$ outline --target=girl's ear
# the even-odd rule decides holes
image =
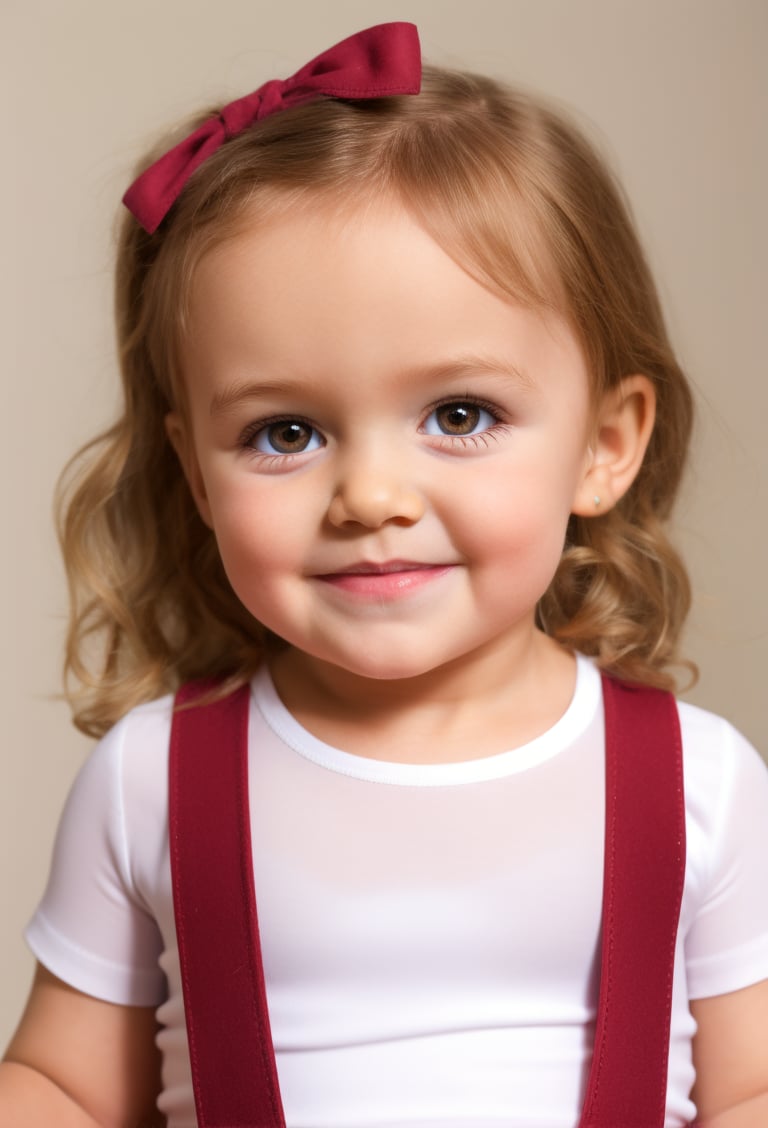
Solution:
[[[598,410],[593,439],[590,445],[585,474],[574,500],[572,513],[584,517],[597,516],[611,509],[631,486],[641,466],[654,427],[656,400],[654,386],[649,378],[643,375],[633,375],[623,379],[620,383],[605,394]]]
[[[178,412],[172,412],[165,416],[165,427],[168,438],[178,457],[195,503],[202,520],[209,528],[213,528],[210,505],[208,501],[204,480],[194,446],[194,441],[189,425]]]

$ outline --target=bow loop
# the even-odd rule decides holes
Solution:
[[[149,234],[154,233],[194,171],[226,141],[282,109],[323,96],[357,100],[420,92],[421,66],[418,32],[412,23],[396,22],[376,26],[357,33],[318,56],[286,80],[270,80],[252,93],[230,103],[152,165],[134,181],[123,198],[124,203]]]

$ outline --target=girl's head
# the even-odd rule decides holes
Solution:
[[[691,395],[668,343],[656,292],[621,195],[600,160],[575,129],[551,109],[488,78],[426,68],[420,95],[358,101],[322,99],[277,113],[228,141],[196,170],[156,233],[148,235],[130,215],[124,220],[117,269],[117,321],[127,407],[74,487],[64,524],[64,543],[79,609],[70,639],[69,666],[86,685],[78,721],[91,731],[101,731],[130,705],[193,675],[216,674],[241,679],[251,674],[260,657],[264,633],[234,593],[223,569],[213,532],[199,513],[168,434],[182,451],[191,434],[190,345],[206,316],[195,287],[222,251],[282,230],[292,235],[284,253],[311,275],[318,243],[297,246],[297,217],[325,219],[334,237],[378,223],[388,209],[434,242],[448,265],[530,318],[567,327],[582,362],[595,445],[602,406],[618,400],[629,376],[644,375],[655,391],[656,421],[646,455],[631,485],[591,506],[574,505],[554,578],[538,602],[538,623],[566,645],[594,655],[610,670],[654,684],[667,684],[689,598],[685,572],[660,529],[674,501],[683,468],[691,422]],[[83,653],[84,637],[103,632],[107,636],[106,665],[93,676]],[[298,336],[313,314],[303,296],[292,311]],[[279,537],[279,529],[263,528],[264,538]],[[473,393],[466,381],[457,400]]]

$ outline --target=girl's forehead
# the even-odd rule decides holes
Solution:
[[[290,262],[306,258],[309,240],[313,245],[325,243],[327,254],[339,240],[364,237],[374,240],[385,228],[410,227],[413,232],[419,225],[411,213],[393,196],[383,195],[374,201],[341,202],[326,195],[310,195],[295,199],[292,195],[285,198],[270,196],[264,201],[259,199],[244,206],[237,219],[221,239],[214,242],[210,250],[201,257],[200,264],[223,259],[234,259],[261,247],[267,253],[275,249]]]
[[[366,184],[344,192],[310,189],[294,191],[266,186],[250,197],[217,236],[215,229],[206,239],[208,250],[198,256],[198,267],[205,261],[234,258],[247,246],[261,245],[265,252],[276,247],[288,262],[306,261],[311,247],[324,252],[317,266],[334,255],[334,247],[352,241],[368,241],[373,252],[377,242],[392,240],[395,230],[418,242],[431,239],[446,255],[482,284],[506,297],[515,297],[565,313],[564,291],[545,231],[536,217],[488,207],[486,230],[480,234],[476,218],[464,208],[449,209],[428,197],[402,197],[394,187],[386,189]],[[371,258],[370,269],[376,269],[376,258]]]
[[[446,250],[406,208],[393,200],[386,199],[362,207],[340,209],[331,205],[317,204],[266,216],[253,209],[244,216],[235,233],[203,256],[194,275],[193,306],[208,319],[213,315],[228,319],[246,316],[260,324],[286,308],[300,319],[301,332],[364,315],[384,330],[403,332],[412,321],[441,324],[447,312],[462,330],[467,332],[479,312],[484,313],[486,327],[493,317],[541,320],[546,315],[485,284]],[[549,315],[552,326],[559,318]]]
[[[345,212],[308,207],[264,221],[258,214],[201,260],[193,289],[183,367],[199,386],[215,384],[211,397],[218,402],[245,381],[262,380],[267,386],[345,387],[357,395],[376,388],[407,391],[412,385],[464,381],[468,389],[481,379],[513,379],[520,387],[572,383],[579,391],[587,386],[586,367],[579,343],[567,320],[551,311],[526,306],[483,285],[450,256],[405,208],[388,204]]]
[[[294,303],[311,295],[321,302],[326,288],[337,294],[348,283],[355,287],[362,278],[369,289],[401,295],[408,292],[414,283],[434,290],[434,303],[448,289],[451,278],[466,290],[491,294],[500,301],[563,314],[559,283],[552,270],[551,300],[535,303],[521,296],[511,269],[507,278],[492,275],[468,253],[460,238],[432,230],[431,225],[392,194],[343,203],[325,196],[309,197],[282,206],[272,198],[264,208],[259,202],[244,208],[236,224],[200,258],[192,276],[192,292],[206,291],[206,302],[212,293],[235,278],[243,296],[262,291],[270,301],[280,298]]]

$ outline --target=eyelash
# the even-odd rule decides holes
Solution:
[[[428,435],[433,439],[438,439],[440,445],[486,447],[491,439],[496,439],[509,428],[509,424],[503,421],[503,413],[497,405],[468,393],[464,396],[449,396],[431,405],[424,415],[418,431],[424,435],[424,427],[427,419],[442,408],[452,405],[473,407],[485,412],[493,418],[493,424],[476,434],[454,435],[447,433]],[[300,415],[287,414],[273,416],[253,422],[243,432],[237,444],[250,456],[263,462],[267,468],[276,463],[287,464],[306,452],[302,451],[297,452],[271,453],[257,450],[251,445],[259,434],[274,426],[295,423],[306,427],[322,438],[322,432],[308,419]]]

